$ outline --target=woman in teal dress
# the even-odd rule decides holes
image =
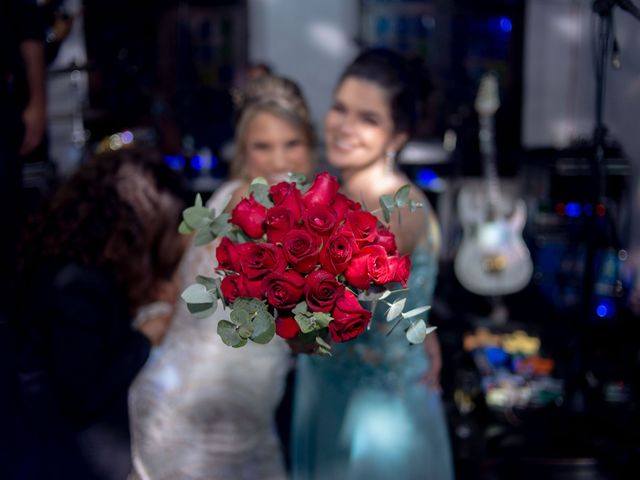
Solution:
[[[418,479],[437,480],[454,478],[446,421],[440,397],[439,376],[441,362],[439,345],[435,333],[428,335],[423,345],[410,346],[400,326],[388,335],[390,325],[384,319],[384,308],[378,305],[368,331],[353,341],[332,346],[333,357],[306,355],[299,358],[295,396],[292,444],[292,476],[294,480],[342,479],[347,480]],[[340,170],[345,194],[373,208],[382,194],[391,194],[411,181],[395,168],[394,158],[409,138],[414,124],[416,100],[407,63],[399,56],[385,49],[372,49],[361,53],[342,75],[334,95],[334,102],[325,119],[326,151],[329,162]],[[391,224],[400,253],[411,255],[412,266],[406,310],[431,303],[437,271],[437,259],[440,237],[437,221],[427,199],[419,189],[411,185],[410,198],[423,204],[424,208],[413,213],[403,209],[401,225],[395,216]]]

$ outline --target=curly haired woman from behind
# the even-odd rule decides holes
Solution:
[[[130,469],[130,449],[127,406],[128,387],[147,360],[152,344],[160,343],[168,326],[177,294],[173,276],[184,250],[184,239],[176,232],[188,192],[181,180],[153,153],[131,149],[102,155],[83,165],[55,194],[46,210],[32,225],[25,245],[22,272],[24,283],[19,330],[21,342],[18,366],[27,440],[25,460],[18,478],[39,479],[125,479]],[[150,304],[157,306],[139,316],[142,306]]]

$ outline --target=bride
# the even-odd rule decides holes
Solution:
[[[204,320],[193,319],[184,305],[180,305],[165,341],[155,352],[131,388],[129,397],[132,437],[133,470],[131,478],[136,480],[185,479],[273,480],[286,478],[281,447],[275,430],[274,413],[283,395],[285,380],[291,361],[289,347],[278,336],[265,346],[251,342],[241,349],[234,349],[223,344],[216,332],[217,322],[228,316],[230,311],[218,306],[215,314]],[[289,172],[311,173],[313,164],[314,137],[307,106],[298,87],[289,80],[274,76],[261,78],[249,84],[243,100],[235,137],[236,153],[232,166],[232,180],[222,185],[207,204],[218,212],[230,196],[229,211],[247,192],[249,180],[261,175],[273,183]],[[205,247],[190,246],[181,265],[181,280],[183,288],[194,282],[197,274],[213,276],[215,266],[215,242]]]

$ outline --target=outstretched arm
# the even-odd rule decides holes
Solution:
[[[423,378],[424,382],[432,389],[437,391],[441,391],[440,380],[440,374],[442,366],[442,361],[441,350],[438,338],[436,332],[433,332],[427,336],[424,342],[424,347],[430,362],[430,366]]]
[[[29,95],[29,101],[22,115],[25,131],[20,151],[21,156],[27,154],[34,150],[39,144],[44,136],[46,125],[46,103],[45,80],[44,46],[42,40],[30,39],[25,39],[20,46],[21,54],[24,61],[28,85]]]

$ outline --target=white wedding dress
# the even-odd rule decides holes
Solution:
[[[219,480],[280,480],[286,478],[281,447],[275,430],[274,413],[283,395],[286,374],[290,366],[291,358],[285,342],[276,336],[267,346],[250,342],[245,346],[237,349],[224,345],[216,332],[217,321],[228,317],[230,310],[223,310],[221,303],[215,314],[204,320],[193,319],[181,300],[173,323],[162,346],[157,348],[131,387],[129,398],[132,440],[133,471],[130,478],[138,480]],[[180,271],[183,288],[195,282],[196,274],[214,276],[215,263],[215,243],[203,247],[191,246],[185,255]],[[229,182],[220,187],[207,205],[219,211],[225,199],[239,186],[239,182]]]

